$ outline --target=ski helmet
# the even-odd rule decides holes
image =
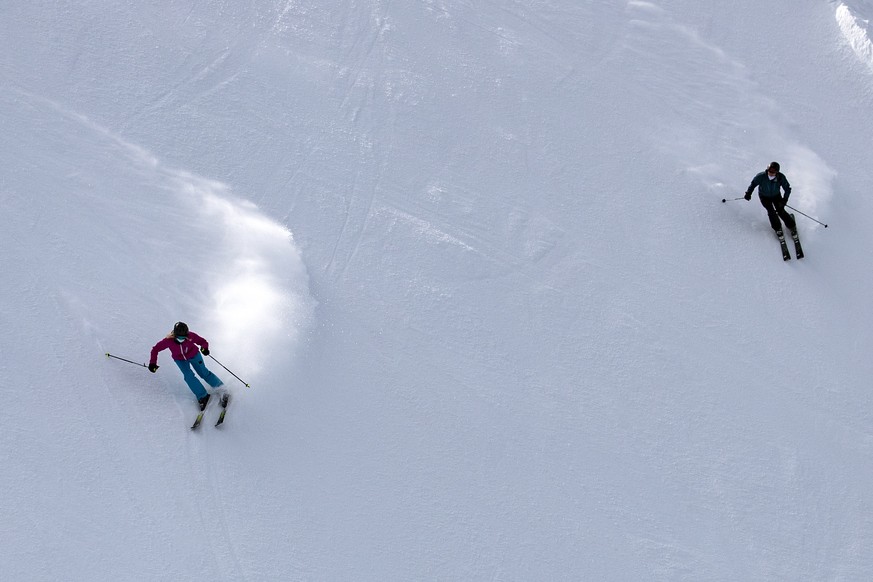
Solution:
[[[780,165],[778,162],[774,161],[772,162],[771,162],[767,169],[778,173],[780,170]]]
[[[177,322],[174,326],[173,331],[173,335],[177,337],[183,336],[187,336],[189,332],[188,326],[183,322]]]

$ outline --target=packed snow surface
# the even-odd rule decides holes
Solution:
[[[869,580],[873,571],[873,327],[871,317],[873,66],[870,0],[607,1],[301,0],[256,2],[10,2],[0,4],[0,199],[2,206],[0,277],[0,572],[9,580]],[[200,431],[191,433],[195,402],[166,351],[154,376],[139,364],[180,319],[211,342],[209,366],[234,393],[226,424],[215,430],[213,408]],[[775,159],[788,177],[807,258],[784,263],[761,204],[740,199],[752,177]]]

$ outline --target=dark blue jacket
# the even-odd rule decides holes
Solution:
[[[785,193],[784,201],[787,202],[791,191],[791,187],[785,175],[780,172],[777,173],[775,180],[770,180],[766,170],[755,176],[747,189],[746,193],[751,194],[757,186],[760,197],[770,199],[780,197],[780,186]]]

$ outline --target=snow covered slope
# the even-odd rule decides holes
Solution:
[[[0,365],[1,569],[10,579],[495,580],[864,580],[873,569],[873,467],[869,294],[872,72],[864,51],[870,2],[718,2],[424,1],[408,3],[297,0],[283,2],[7,3],[0,7],[0,198],[3,202]],[[211,341],[213,355],[253,387],[246,388],[212,360],[207,363],[236,393],[225,428],[189,432],[194,400],[165,352],[158,373],[104,357],[106,351],[145,363],[150,348],[180,318]],[[784,265],[760,204],[738,200],[751,178],[776,158],[795,187],[789,203],[831,227],[798,217],[807,258]]]

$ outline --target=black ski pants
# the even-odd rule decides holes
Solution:
[[[785,209],[785,203],[781,197],[759,197],[761,203],[767,212],[771,227],[776,231],[782,230],[782,226],[780,222],[780,218],[792,233],[796,229],[796,223],[789,213]]]

